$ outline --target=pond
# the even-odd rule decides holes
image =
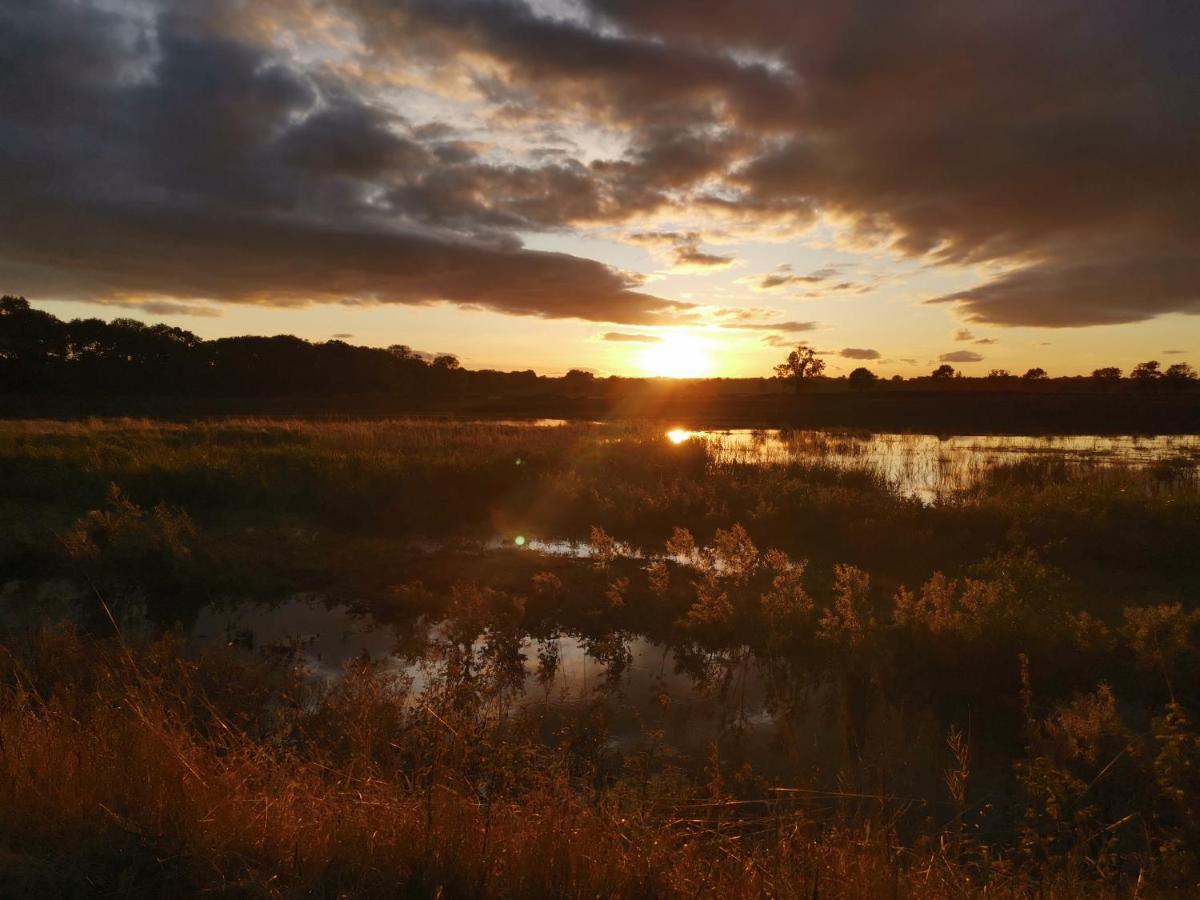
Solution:
[[[716,464],[779,465],[793,463],[818,463],[845,470],[870,470],[885,479],[899,494],[928,502],[971,487],[990,469],[1024,460],[1041,459],[1105,466],[1144,466],[1161,463],[1180,465],[1195,473],[1200,465],[1200,436],[1114,436],[940,435],[904,433],[863,433],[768,429],[690,430],[675,427],[664,434],[667,440],[676,445],[703,441]]]
[[[831,787],[849,752],[835,685],[814,671],[775,672],[741,646],[718,651],[690,646],[668,646],[633,633],[619,631],[588,635],[563,631],[550,636],[511,635],[521,671],[514,689],[513,705],[534,714],[583,719],[603,709],[610,751],[633,753],[650,741],[683,766],[701,767],[714,742],[734,740],[760,773],[828,782]],[[441,636],[442,622],[387,623],[311,594],[299,594],[279,604],[245,603],[202,609],[188,636],[197,649],[225,642],[247,655],[278,654],[301,663],[314,679],[338,679],[348,662],[368,660],[398,676],[411,679],[413,696],[442,674],[433,647]],[[908,711],[902,730],[890,710],[874,711],[866,725],[875,752],[883,752],[910,769],[909,783],[937,782],[937,770],[923,771],[922,753],[912,754],[914,740],[930,753],[941,737],[930,716]],[[479,638],[470,651],[482,660],[486,655],[488,641]]]

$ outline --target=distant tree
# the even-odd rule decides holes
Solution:
[[[28,301],[23,297],[4,295],[0,300],[0,316],[13,315],[23,312],[27,312],[30,308]]]
[[[953,366],[949,364],[942,364],[932,371],[931,377],[938,380],[951,379],[955,377],[957,373]]]
[[[1104,367],[1093,370],[1091,374],[1092,378],[1098,381],[1103,381],[1108,382],[1119,381],[1122,375],[1122,370],[1118,367]]]
[[[796,349],[790,352],[785,362],[775,366],[775,374],[778,378],[791,381],[795,390],[800,392],[804,383],[821,375],[825,368],[825,362],[816,356],[816,351],[807,344],[801,343]]]
[[[1159,362],[1155,360],[1152,360],[1140,363],[1131,371],[1130,377],[1136,380],[1144,382],[1156,380],[1162,376]]]
[[[865,367],[857,367],[849,374],[848,379],[849,385],[859,391],[867,389],[874,385],[878,379],[875,373]]]
[[[1179,363],[1170,365],[1164,374],[1164,380],[1177,388],[1186,386],[1191,383],[1196,381],[1198,376],[1192,366],[1186,363]]]
[[[461,364],[457,356],[450,354],[442,354],[437,356],[433,359],[432,366],[436,369],[446,371],[455,371],[461,369]]]
[[[903,383],[905,379],[902,375],[898,374],[894,374],[891,378],[891,382],[896,383]]]
[[[1010,371],[1006,369],[998,368],[989,371],[986,377],[992,380],[997,380],[1006,379],[1012,377]]]
[[[405,344],[394,344],[387,347],[387,352],[400,359],[412,359],[417,358],[411,347]]]
[[[1025,380],[1044,380],[1048,379],[1048,374],[1042,367],[1034,367],[1027,370],[1022,377]]]
[[[564,383],[570,388],[576,390],[586,390],[595,381],[595,377],[594,373],[576,368],[568,371],[564,377]]]

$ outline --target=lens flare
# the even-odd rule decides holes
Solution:
[[[517,535],[514,540],[514,544],[518,547],[523,547],[527,544],[527,539],[522,535]]]

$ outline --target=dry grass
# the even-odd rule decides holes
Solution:
[[[169,640],[131,649],[60,630],[44,633],[33,652],[4,655],[0,733],[0,892],[13,896],[174,896],[211,893],[221,896],[756,897],[1117,897],[1130,887],[1044,868],[1037,875],[961,842],[952,828],[905,848],[881,818],[816,825],[791,798],[747,804],[720,795],[650,799],[626,786],[592,784],[557,753],[525,747],[482,765],[458,739],[468,732],[486,745],[497,738],[460,706],[430,707],[431,694],[414,703],[403,687],[360,670],[331,695],[300,697],[301,682],[222,657],[182,658]]]

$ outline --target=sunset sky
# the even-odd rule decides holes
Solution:
[[[21,294],[60,317],[125,316],[183,326],[205,337],[275,332],[458,354],[468,367],[632,375],[762,375],[799,340],[823,351],[832,375],[866,364],[881,374],[920,375],[946,360],[969,374],[1042,365],[1054,376],[1147,360],[1200,361],[1200,3],[1116,1],[946,2],[738,0],[0,0],[0,293]]]

